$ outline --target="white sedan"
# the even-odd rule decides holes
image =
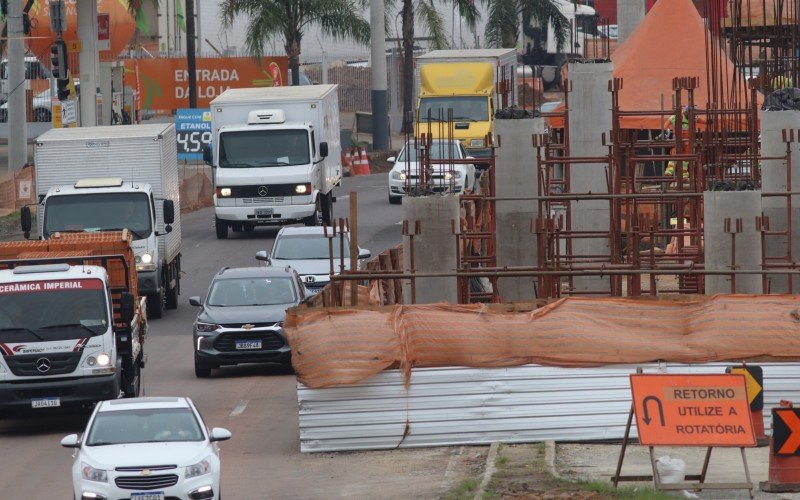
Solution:
[[[75,500],[114,500],[123,498],[134,500],[163,500],[173,498],[196,500],[220,498],[220,463],[218,442],[232,437],[228,430],[220,428],[208,430],[195,406],[187,397],[144,397],[99,402],[91,416],[82,439],[75,433],[62,439],[61,446],[75,449],[72,471]]]
[[[472,159],[467,153],[460,141],[454,140],[434,139],[431,144],[429,155],[436,163],[432,165],[432,176],[430,190],[437,193],[463,194],[468,190],[474,189],[475,183],[475,166],[471,164],[455,163],[439,163],[448,160],[459,160]],[[405,144],[397,157],[391,157],[386,160],[395,164],[389,174],[388,185],[388,197],[390,203],[399,204],[405,195],[419,190],[420,159],[423,155],[422,142],[411,142]]]

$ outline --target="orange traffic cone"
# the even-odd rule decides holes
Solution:
[[[370,175],[371,171],[369,163],[369,159],[366,153],[366,149],[364,147],[361,151],[360,158],[361,162],[360,166],[361,170],[360,171],[361,175]]]
[[[798,433],[800,433],[800,418],[798,418],[798,409],[793,408],[792,403],[787,401],[781,401],[779,408],[772,408],[772,423],[771,452],[769,456],[769,462],[768,481],[760,482],[760,490],[767,492],[800,492],[800,457],[798,451],[800,444]]]
[[[348,152],[342,151],[341,155],[341,159],[343,176],[347,177],[351,176],[352,160],[352,155]]]

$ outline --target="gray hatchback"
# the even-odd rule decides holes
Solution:
[[[193,328],[195,374],[198,378],[211,376],[211,370],[224,365],[235,365],[245,363],[278,363],[291,366],[291,353],[282,327],[287,309],[301,303],[309,293],[302,283],[296,271],[288,267],[277,267],[222,268],[214,277],[204,301],[199,297],[190,297],[190,305],[201,307]]]

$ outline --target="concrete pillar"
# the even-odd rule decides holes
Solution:
[[[760,118],[762,155],[767,157],[786,156],[786,145],[782,137],[782,129],[797,129],[800,122],[800,111],[790,111],[763,111]],[[763,160],[762,165],[762,191],[767,192],[787,192],[786,162],[782,160]],[[763,214],[769,218],[770,229],[774,231],[783,231],[787,229],[788,215],[786,197],[766,197],[763,201]],[[794,263],[800,261],[800,196],[792,196],[792,255]],[[787,255],[787,242],[784,236],[767,236],[765,243],[765,252],[767,257],[777,257]],[[792,143],[791,187],[787,189],[795,192],[800,191],[800,143]],[[770,275],[768,279],[770,286],[770,293],[788,293],[788,278],[784,275]],[[793,293],[800,291],[800,280],[795,276],[793,283]]]
[[[736,231],[736,219],[742,219],[742,232],[735,234],[736,266],[740,269],[760,269],[762,260],[760,233],[756,228],[756,217],[761,215],[762,209],[761,191],[752,191],[730,192],[704,192],[704,235],[705,269],[710,270],[730,270],[732,259],[732,236],[725,231],[725,218],[731,218],[730,229]],[[762,280],[760,275],[737,275],[736,280],[736,293],[753,294],[762,294]],[[705,286],[706,294],[731,293],[731,276],[706,276]]]
[[[618,45],[624,43],[629,36],[635,30],[645,17],[645,0],[617,0]]]
[[[385,20],[384,13],[385,9],[384,0],[371,0],[370,7],[371,42],[372,124],[372,140],[374,150],[381,151],[386,151],[390,149],[387,97],[387,65],[385,49]]]
[[[457,228],[460,220],[460,205],[458,196],[447,195],[445,196],[407,197],[403,199],[403,220],[408,221],[409,231],[413,233],[416,221],[420,221],[420,234],[414,237],[414,267],[417,272],[454,272],[457,266],[456,239],[452,232],[451,221],[455,221]],[[415,280],[416,304],[441,302],[458,303],[457,280],[454,276],[446,278],[420,278]],[[403,261],[404,271],[408,273],[411,269],[410,258],[411,254],[410,237],[403,236]],[[404,299],[406,304],[411,304],[411,283],[408,279],[404,284]]]
[[[27,126],[25,74],[24,59],[24,39],[22,13],[22,3],[13,0],[9,3],[8,28],[8,97],[8,113],[7,120],[9,128],[8,170],[12,171],[22,169],[27,162]]]
[[[77,0],[78,36],[82,43],[82,49],[79,55],[80,75],[80,126],[96,126],[98,117],[96,96],[98,85],[99,52],[97,46],[97,0]]]
[[[500,139],[501,147],[497,149],[496,156],[495,183],[497,197],[531,197],[537,194],[537,161],[531,138],[533,134],[543,134],[545,126],[543,118],[513,120],[496,120],[494,124],[494,132]],[[537,265],[537,236],[531,232],[531,223],[538,215],[538,205],[536,201],[505,201],[497,200],[496,205],[496,225],[497,243],[496,254],[498,267],[515,267],[520,266],[533,267]],[[498,292],[504,302],[516,302],[531,301],[535,300],[534,277],[505,277],[498,280]]]
[[[602,134],[611,131],[611,95],[608,91],[608,82],[612,77],[612,62],[600,63],[570,63],[568,70],[573,89],[569,97],[570,111],[569,129],[570,141],[570,156],[575,157],[594,157],[608,155],[608,148],[602,144]],[[610,205],[609,200],[571,201],[572,231],[608,231],[610,224]],[[570,193],[608,193],[607,164],[573,164],[570,168]],[[573,254],[580,256],[610,256],[610,242],[608,238],[573,238]],[[574,277],[573,284],[576,292],[594,291],[610,293],[610,281],[608,277]]]

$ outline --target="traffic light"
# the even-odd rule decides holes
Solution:
[[[69,84],[68,71],[67,48],[65,42],[61,41],[57,41],[50,47],[51,55],[52,76],[56,79],[58,100],[66,100],[69,96],[68,82]]]

